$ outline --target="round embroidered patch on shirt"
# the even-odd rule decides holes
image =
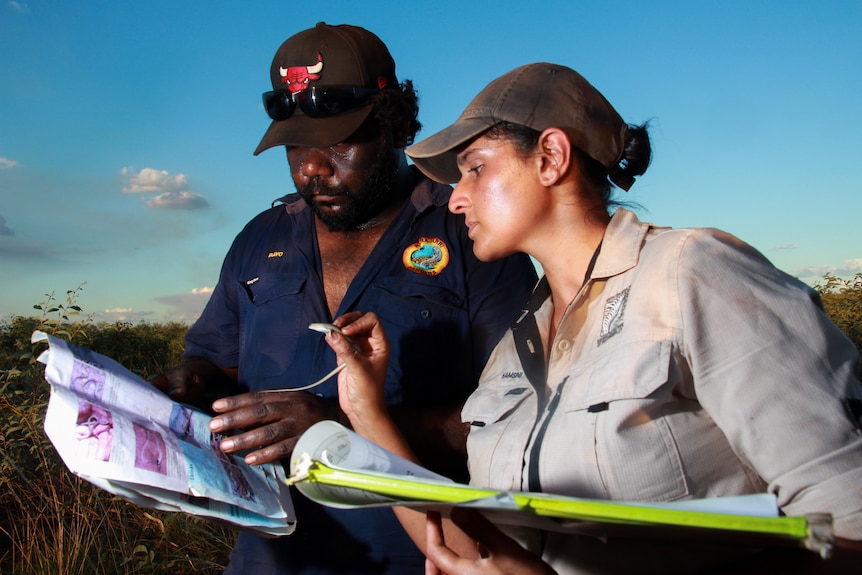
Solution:
[[[415,273],[431,276],[436,276],[449,264],[449,253],[446,245],[440,238],[433,238],[421,237],[419,241],[406,248],[403,253],[402,260],[405,268]]]

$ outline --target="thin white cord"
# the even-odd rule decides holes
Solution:
[[[317,381],[311,384],[301,387],[293,388],[271,389],[260,390],[260,392],[266,393],[288,391],[301,391],[313,388],[323,383],[338,373],[346,367],[344,363],[336,366],[334,369]]]
[[[338,365],[332,370],[314,383],[305,386],[294,388],[287,388],[259,390],[262,392],[267,393],[287,391],[301,391],[313,388],[323,383],[332,377],[336,375],[346,367],[345,362]],[[344,336],[340,328],[328,323],[313,323],[309,325],[309,329],[323,333],[328,333],[331,331],[335,331],[343,336],[354,348],[358,350],[355,343],[348,337]]]

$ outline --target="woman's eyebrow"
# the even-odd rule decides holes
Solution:
[[[456,157],[456,161],[457,165],[461,166],[468,160],[470,155],[477,152],[479,150],[476,148],[471,148],[459,153]]]

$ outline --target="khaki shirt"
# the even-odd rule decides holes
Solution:
[[[862,396],[857,376],[860,357],[852,343],[826,318],[816,292],[771,265],[761,254],[736,238],[718,230],[658,228],[641,221],[622,208],[612,217],[589,281],[568,306],[553,342],[547,342],[554,303],[548,298],[535,314],[549,362],[544,405],[524,373],[510,330],[491,355],[478,387],[463,409],[462,419],[471,424],[468,445],[471,484],[509,490],[535,490],[570,496],[629,501],[671,501],[762,492],[774,493],[783,512],[791,516],[823,511],[833,514],[837,536],[862,539],[862,432],[847,412],[846,398]],[[548,556],[554,546],[574,548],[575,542],[555,543],[553,535],[541,545]],[[567,573],[572,557],[553,564]]]

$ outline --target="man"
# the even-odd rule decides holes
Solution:
[[[475,259],[463,219],[447,211],[450,188],[433,183],[407,164],[404,150],[419,129],[417,97],[409,81],[399,85],[388,49],[376,36],[361,28],[320,24],[286,40],[271,63],[272,91],[264,94],[264,106],[273,121],[254,154],[284,144],[296,191],[253,219],[238,236],[225,259],[219,282],[203,314],[187,334],[184,363],[153,382],[176,399],[207,404],[217,397],[212,431],[240,430],[220,444],[226,453],[250,450],[245,461],[254,464],[288,460],[299,434],[321,419],[347,420],[338,407],[335,379],[308,391],[253,393],[260,390],[302,387],[320,378],[335,366],[335,357],[321,334],[308,330],[309,323],[328,321],[350,310],[374,311],[381,317],[393,346],[385,387],[386,401],[404,433],[426,465],[452,477],[465,478],[465,434],[458,418],[461,404],[474,387],[488,354],[507,328],[536,281],[534,268],[526,255],[487,265]],[[389,510],[337,510],[320,507],[294,492],[297,529],[291,536],[270,540],[240,533],[227,573],[422,573],[424,560]]]

